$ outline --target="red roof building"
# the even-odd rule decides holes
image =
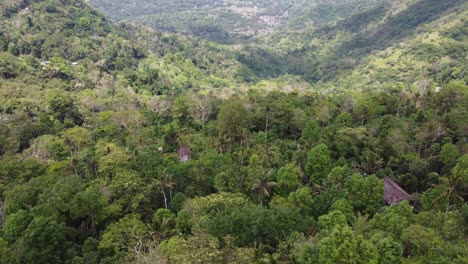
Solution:
[[[391,205],[393,204],[397,204],[405,200],[411,199],[411,195],[409,194],[405,191],[395,182],[389,177],[385,177],[387,178],[384,178],[384,198],[387,203],[387,204]]]
[[[184,162],[190,160],[191,158],[190,153],[190,149],[187,147],[181,145],[177,152],[178,156],[180,161]]]

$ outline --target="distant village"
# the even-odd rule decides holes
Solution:
[[[262,23],[271,28],[277,27],[277,26],[281,25],[284,21],[289,16],[287,11],[281,15],[272,16],[268,16],[264,15],[259,17],[259,22]]]

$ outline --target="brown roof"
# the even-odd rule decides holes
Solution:
[[[185,156],[189,156],[190,154],[190,149],[188,147],[182,146],[181,146],[177,152],[177,153],[179,157],[179,159],[183,158]]]
[[[384,198],[389,205],[400,203],[402,201],[411,198],[411,195],[406,192],[395,182],[389,177],[385,177],[387,178],[384,178]]]

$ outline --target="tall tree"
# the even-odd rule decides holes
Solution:
[[[273,193],[273,188],[277,187],[279,185],[275,182],[271,181],[272,175],[273,170],[271,170],[265,175],[259,175],[259,176],[256,181],[258,181],[252,186],[252,191],[258,194],[258,198],[261,206],[263,206],[264,198],[266,197],[270,197]]]
[[[452,203],[457,204],[462,204],[464,201],[463,194],[468,188],[468,153],[459,158],[457,163],[449,175],[441,178],[441,183],[438,189],[443,193],[436,197],[432,200],[432,204],[436,204],[437,202],[445,200],[446,208],[445,206],[445,211],[447,214],[449,210]],[[430,196],[423,196],[423,203],[425,198]],[[427,193],[430,194],[430,192]]]
[[[218,129],[221,134],[227,136],[231,141],[235,141],[240,140],[243,136],[243,128],[249,128],[249,114],[246,109],[242,103],[239,99],[231,99],[222,106],[219,113],[217,117],[218,123]]]
[[[332,164],[331,152],[326,145],[322,143],[312,148],[308,155],[306,167],[305,167],[307,174],[309,177],[311,182],[318,185],[321,185],[323,181],[330,171]]]
[[[163,170],[163,171],[157,178],[155,182],[158,190],[160,191],[163,196],[164,200],[165,209],[168,209],[168,202],[166,192],[167,188],[169,190],[170,198],[172,202],[172,190],[175,184],[172,178],[172,175],[170,174],[165,170]]]
[[[330,235],[322,239],[319,243],[320,252],[319,257],[320,263],[331,264],[356,264],[361,263],[378,264],[378,254],[377,250],[373,244],[366,240],[361,236],[356,234],[347,226],[343,226],[337,225],[333,230]]]
[[[190,98],[190,100],[188,108],[188,112],[191,117],[204,128],[207,122],[208,121],[213,109],[208,97],[206,96],[194,94]]]

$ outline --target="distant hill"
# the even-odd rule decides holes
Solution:
[[[332,25],[336,22],[368,9],[384,1],[382,0],[349,0],[345,1],[301,0],[260,0],[248,1],[236,0],[232,1],[216,0],[200,0],[182,1],[160,0],[119,1],[103,0],[90,0],[93,4],[102,10],[112,19],[118,21],[136,21],[150,26],[157,30],[191,35],[222,43],[234,43],[245,42],[253,38],[267,34],[284,25],[296,28],[303,28],[311,25],[315,27],[327,25]]]
[[[334,82],[348,78],[366,79],[365,84],[380,84],[388,82],[412,82],[424,79],[430,79],[440,83],[446,83],[452,78],[466,78],[467,48],[466,42],[468,35],[466,17],[468,13],[468,4],[463,0],[448,1],[426,0],[415,1],[405,0],[385,2],[377,3],[372,7],[328,25],[319,25],[315,23],[303,24],[302,28],[297,22],[305,19],[291,20],[270,35],[260,39],[257,44],[244,51],[241,61],[255,69],[265,68],[257,63],[269,65],[271,60],[276,66],[279,62],[283,62],[275,74],[287,73],[300,75],[312,82]],[[351,86],[338,81],[337,85]],[[356,87],[358,83],[354,82],[352,86]]]
[[[258,33],[267,32],[288,20],[289,16],[288,10],[298,4],[302,0],[260,0],[250,1],[196,0],[180,1],[164,0],[119,1],[105,0],[90,0],[93,4],[102,10],[112,19],[118,21],[137,21],[150,26],[159,31],[176,32],[201,37],[213,41],[223,43],[233,43],[249,39]]]
[[[164,32],[173,32],[190,35],[224,44],[237,44],[232,47],[241,63],[247,66],[249,71],[260,78],[274,78],[287,74],[299,75],[313,84],[319,81],[352,88],[344,80],[358,76],[360,85],[371,84],[377,87],[387,82],[407,81],[414,82],[424,79],[445,83],[454,78],[463,79],[466,75],[466,55],[467,27],[466,23],[467,5],[463,0],[444,1],[434,0],[362,0],[328,1],[321,0],[307,1],[298,0],[280,1],[265,0],[259,1],[169,1],[165,0],[151,1],[146,0],[126,1],[91,0],[94,4],[115,20],[142,23]],[[356,87],[358,83],[354,82],[352,86]]]
[[[142,92],[153,94],[162,94],[192,88],[225,86],[236,79],[237,72],[241,66],[237,61],[234,54],[214,44],[171,34],[161,33],[142,27],[137,27],[127,24],[116,25],[93,7],[81,1],[64,2],[55,0],[33,2],[29,1],[11,0],[1,5],[1,11],[5,19],[0,20],[0,51],[8,52],[10,56],[29,57],[23,64],[27,64],[27,68],[39,75],[43,74],[37,64],[44,63],[59,64],[64,66],[60,73],[48,77],[57,78],[65,82],[67,86],[74,82],[86,83],[85,88],[93,88],[104,73],[130,80],[129,84]],[[3,76],[15,76],[30,75],[32,72],[22,72],[18,66],[12,73],[3,68]],[[69,68],[74,63],[80,67]],[[90,79],[90,75],[98,76]]]

